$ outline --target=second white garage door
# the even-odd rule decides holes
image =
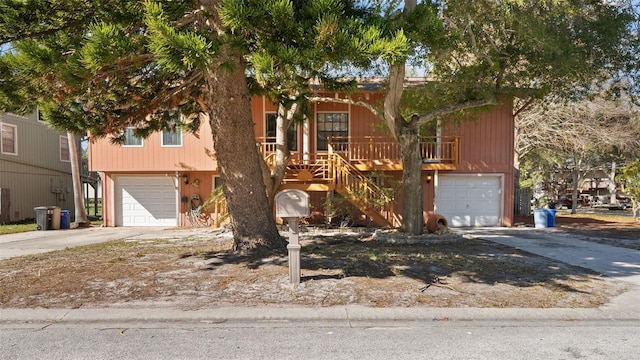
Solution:
[[[438,182],[436,190],[436,212],[446,217],[450,226],[454,227],[473,226],[497,226],[501,224],[501,203],[502,199],[501,186],[501,178],[497,176],[445,176],[438,176]]]
[[[173,182],[173,178],[168,176],[160,177],[119,177],[116,181],[116,226],[177,226],[177,209],[176,190]]]

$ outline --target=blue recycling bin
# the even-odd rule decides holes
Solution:
[[[61,210],[61,215],[60,228],[63,229],[69,229],[70,227],[70,211],[68,210]]]
[[[554,209],[546,209],[547,215],[546,213],[547,218],[547,222],[546,227],[555,227],[555,220],[556,210]]]

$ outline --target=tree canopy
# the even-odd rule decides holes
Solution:
[[[140,137],[167,126],[184,126],[194,131],[205,118],[212,124],[223,177],[230,177],[227,186],[236,186],[238,173],[247,187],[224,191],[231,201],[232,221],[252,220],[250,209],[242,209],[233,194],[258,193],[259,183],[247,180],[257,177],[258,154],[248,156],[250,168],[236,169],[226,153],[252,146],[249,89],[259,89],[274,99],[291,102],[291,94],[304,93],[313,79],[328,87],[353,85],[353,81],[379,67],[387,79],[384,109],[377,110],[400,145],[405,178],[405,220],[411,232],[422,231],[422,213],[418,140],[420,127],[464,110],[495,104],[503,97],[557,94],[570,99],[607,85],[614,90],[636,85],[630,79],[637,73],[638,41],[637,17],[631,2],[591,0],[528,1],[516,0],[494,1],[341,0],[240,0],[146,1],[9,0],[0,5],[0,103],[3,109],[14,109],[37,102],[56,126],[73,131],[89,130],[94,137],[114,134],[118,142],[125,126],[135,126]],[[423,70],[430,81],[423,87],[405,92],[404,81],[408,64]],[[277,237],[273,224],[264,227],[269,235],[259,236],[245,223],[247,232],[239,237]],[[247,119],[236,121],[230,103]],[[170,110],[184,114],[177,123]],[[270,213],[265,206],[257,211]]]
[[[69,130],[88,130],[93,137],[112,135],[116,142],[121,141],[124,127],[134,126],[138,136],[145,136],[159,129],[181,126],[196,131],[201,121],[208,120],[212,126],[214,141],[235,237],[234,247],[241,251],[281,248],[284,244],[279,235],[268,204],[261,179],[259,153],[249,150],[255,147],[250,109],[250,100],[246,79],[246,68],[243,50],[236,46],[218,17],[222,1],[162,1],[156,2],[124,1],[115,3],[110,1],[53,1],[9,1],[0,28],[0,40],[6,45],[0,61],[1,87],[0,103],[3,109],[13,110],[18,107],[40,105],[51,124]],[[173,116],[177,112],[183,116]]]
[[[408,38],[412,51],[403,59],[389,62],[389,83],[384,106],[384,119],[399,143],[402,156],[405,197],[403,216],[405,228],[411,233],[422,232],[422,187],[418,137],[421,127],[439,119],[445,121],[461,111],[497,104],[502,99],[516,97],[540,98],[550,94],[566,99],[574,99],[606,87],[613,89],[625,78],[627,87],[635,85],[628,81],[633,73],[630,69],[637,71],[638,38],[637,17],[632,2],[606,2],[597,0],[539,1],[500,1],[482,0],[470,2],[462,0],[426,1],[407,0],[394,2],[396,11],[393,16],[385,16],[392,29],[405,28],[414,13],[434,13],[441,22],[441,30]],[[404,82],[408,63],[422,65],[432,83],[418,90],[405,91]],[[626,89],[632,95],[634,90]]]

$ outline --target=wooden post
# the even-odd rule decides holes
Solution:
[[[301,247],[299,243],[299,218],[286,218],[289,228],[289,243],[287,246],[288,251],[289,269],[289,280],[291,285],[296,285],[300,283],[300,251]]]

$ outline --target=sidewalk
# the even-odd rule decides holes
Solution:
[[[574,309],[566,308],[544,309],[502,308],[375,308],[358,306],[310,307],[237,307],[190,311],[161,308],[49,309],[0,309],[0,321],[5,324],[59,324],[98,323],[121,324],[160,322],[185,322],[203,324],[240,324],[250,322],[317,322],[328,321],[352,326],[385,321],[401,322],[430,321],[533,320],[561,320],[565,321],[586,320],[625,320],[640,321],[640,251],[615,247],[582,240],[578,237],[554,228],[537,229],[527,228],[475,228],[454,230],[467,237],[483,239],[518,248],[528,252],[597,271],[609,277],[628,282],[631,290],[616,298],[610,303],[596,309]],[[78,239],[96,236],[106,239],[206,236],[207,229],[177,230],[116,228],[112,232],[103,228],[73,230]],[[23,236],[27,242],[43,240],[42,235],[57,234],[58,231],[29,233]],[[0,251],[4,252],[13,243],[18,241],[17,236],[10,239],[0,235]],[[32,249],[21,248],[25,251],[46,251],[47,245]],[[67,239],[66,246],[76,243]],[[65,243],[63,236],[57,240]]]
[[[258,323],[272,324],[276,322],[291,323],[312,323],[329,322],[346,326],[362,326],[384,322],[386,326],[399,325],[404,322],[463,321],[604,321],[610,320],[621,321],[640,321],[640,310],[623,307],[605,307],[597,309],[539,309],[505,308],[376,308],[357,306],[338,306],[309,308],[295,307],[236,307],[188,311],[162,308],[128,309],[109,308],[105,309],[0,309],[0,323],[5,325],[14,324],[44,325],[83,324],[94,324],[107,323],[111,326],[132,324],[177,322],[206,325],[221,324],[231,326],[235,324]]]

